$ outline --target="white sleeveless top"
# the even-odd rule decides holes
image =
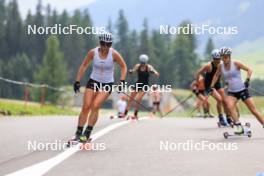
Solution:
[[[110,48],[107,56],[105,59],[101,59],[99,55],[99,47],[96,47],[95,49],[95,53],[93,58],[92,71],[90,78],[98,82],[103,83],[113,83],[114,81],[114,62],[112,53],[113,49],[111,48]]]
[[[233,61],[232,60],[230,64],[230,68],[231,69],[227,70],[224,68],[224,64],[221,64],[221,71],[223,76],[225,80],[228,84],[228,91],[231,92],[237,92],[241,91],[245,89],[245,86],[242,80],[241,75],[241,71],[237,69],[237,68]]]

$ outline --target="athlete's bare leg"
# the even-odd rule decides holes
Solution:
[[[255,104],[253,100],[254,99],[250,97],[250,98],[247,99],[243,102],[245,103],[247,107],[251,112],[257,119],[263,126],[264,124],[264,118],[261,114],[257,109]]]

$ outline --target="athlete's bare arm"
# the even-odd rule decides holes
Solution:
[[[138,71],[138,69],[140,65],[141,64],[137,64],[132,68],[134,69],[130,69],[129,72],[129,73],[133,73],[137,71]]]
[[[150,72],[154,73],[156,76],[159,76],[159,74],[154,68],[152,65],[148,65]]]
[[[217,70],[213,78],[211,85],[211,87],[214,87],[217,81],[221,75],[221,64],[219,64],[217,68]]]
[[[204,73],[206,72],[210,72],[210,68],[211,66],[209,62],[208,64],[207,64],[199,69],[196,74],[196,81],[199,82],[199,76]]]
[[[241,69],[246,71],[247,73],[247,78],[250,79],[253,71],[252,70],[252,69],[246,66],[240,62],[236,61],[234,61],[234,63],[238,69]]]
[[[80,66],[76,77],[76,81],[80,81],[83,75],[87,69],[89,65],[93,59],[94,55],[94,49],[93,49],[89,51],[86,56],[83,62]]]
[[[190,86],[191,89],[196,89],[197,88],[197,84],[195,83],[198,81],[193,81]]]
[[[114,61],[118,63],[121,69],[121,75],[120,80],[125,80],[126,78],[127,71],[127,67],[125,62],[123,58],[117,51],[113,50],[113,57]]]

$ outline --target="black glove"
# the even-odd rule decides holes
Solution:
[[[250,79],[248,77],[244,83],[245,87],[248,88],[250,84]]]
[[[120,81],[117,87],[117,91],[118,93],[123,92],[124,92],[125,86],[125,80],[120,80]]]
[[[81,92],[80,91],[80,89],[81,85],[79,81],[75,81],[73,88],[75,93]]]

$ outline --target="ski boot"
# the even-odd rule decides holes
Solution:
[[[219,127],[223,126],[224,127],[228,126],[227,125],[225,121],[223,116],[221,115],[219,115],[219,122],[217,122],[218,126]]]
[[[77,135],[77,134],[71,138],[67,143],[67,147],[71,147],[77,145],[80,141],[80,135]]]
[[[234,124],[232,120],[229,116],[226,116],[226,120],[228,125],[233,128],[234,126]]]

